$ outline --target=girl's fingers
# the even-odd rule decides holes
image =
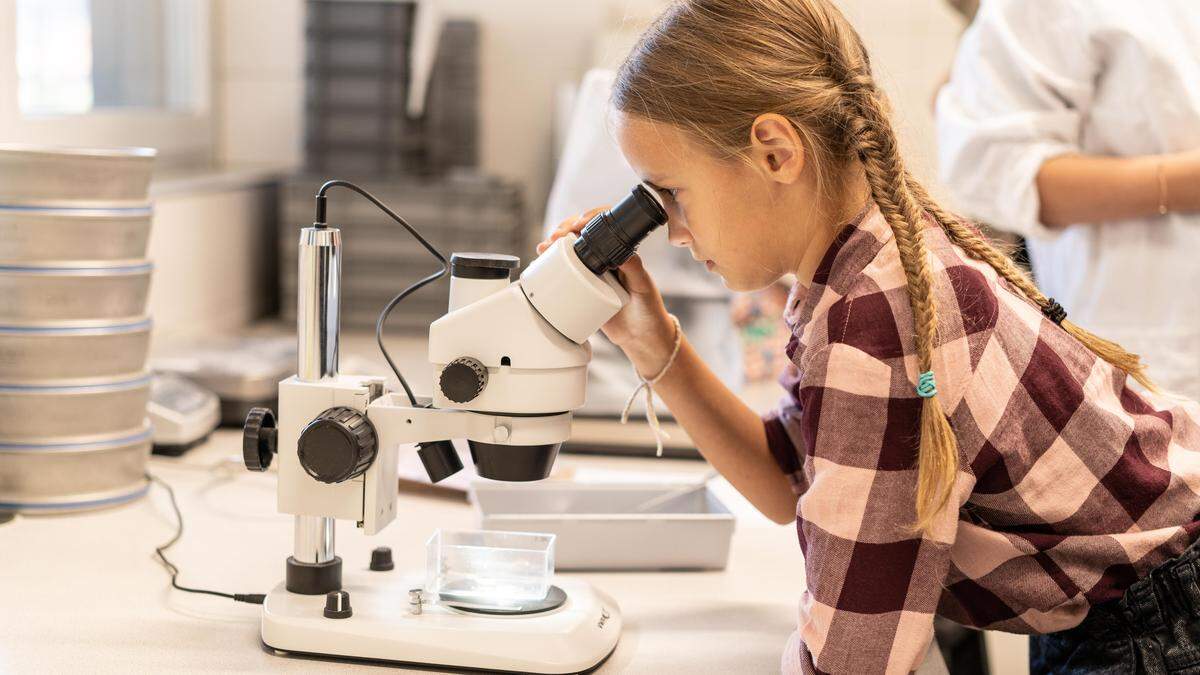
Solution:
[[[578,233],[598,214],[604,211],[607,207],[596,207],[574,218],[565,220],[559,227],[563,234],[569,232],[574,233]]]
[[[618,268],[620,278],[627,291],[634,293],[649,293],[657,290],[656,289],[653,279],[644,265],[639,255],[634,254]]]
[[[606,207],[596,207],[582,214],[565,219],[556,226],[547,239],[544,240],[537,245],[537,251],[539,255],[547,249],[553,242],[569,233],[578,233],[598,214],[605,210]]]

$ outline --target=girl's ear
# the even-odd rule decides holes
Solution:
[[[766,177],[778,182],[788,184],[796,182],[802,174],[805,163],[804,149],[800,137],[795,128],[784,116],[774,113],[759,115],[754,121],[750,131],[750,157],[753,163]]]

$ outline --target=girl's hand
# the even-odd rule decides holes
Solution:
[[[652,377],[660,370],[670,356],[674,343],[674,325],[667,312],[660,293],[638,255],[634,254],[616,270],[618,279],[631,296],[631,302],[601,327],[604,334],[625,353],[644,377]],[[606,207],[597,207],[579,216],[566,219],[559,224],[547,239],[537,245],[537,254],[541,254],[555,241],[568,233],[578,234],[591,219],[603,211]]]

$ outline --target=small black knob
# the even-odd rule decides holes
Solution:
[[[298,444],[298,455],[301,465],[310,476],[319,481],[332,484],[342,482],[361,475],[375,459],[377,442],[375,429],[366,416],[353,408],[335,407],[323,412],[305,427],[300,436]]]
[[[437,483],[461,470],[463,465],[458,453],[451,440],[438,440],[418,443],[418,455],[429,477],[431,483]]]
[[[440,387],[446,398],[457,403],[466,403],[477,397],[482,391],[486,385],[488,376],[486,367],[476,359],[468,357],[463,357],[452,360],[442,371],[439,382]]]
[[[394,564],[392,556],[392,550],[388,547],[377,547],[372,551],[369,569],[372,571],[389,571],[394,569]]]
[[[340,590],[330,592],[326,594],[326,603],[323,613],[326,618],[337,619],[349,618],[353,612],[350,603],[350,597],[348,592],[344,590]]]
[[[269,466],[276,451],[277,441],[277,433],[275,417],[271,409],[256,407],[250,410],[245,421],[243,432],[243,459],[248,470],[259,472],[265,471]]]

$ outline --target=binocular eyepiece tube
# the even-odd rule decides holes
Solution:
[[[658,197],[643,185],[637,185],[630,194],[609,210],[596,215],[582,230],[574,247],[577,256],[589,270],[598,275],[617,268],[632,256],[638,246],[653,230],[667,222],[667,214]]]

